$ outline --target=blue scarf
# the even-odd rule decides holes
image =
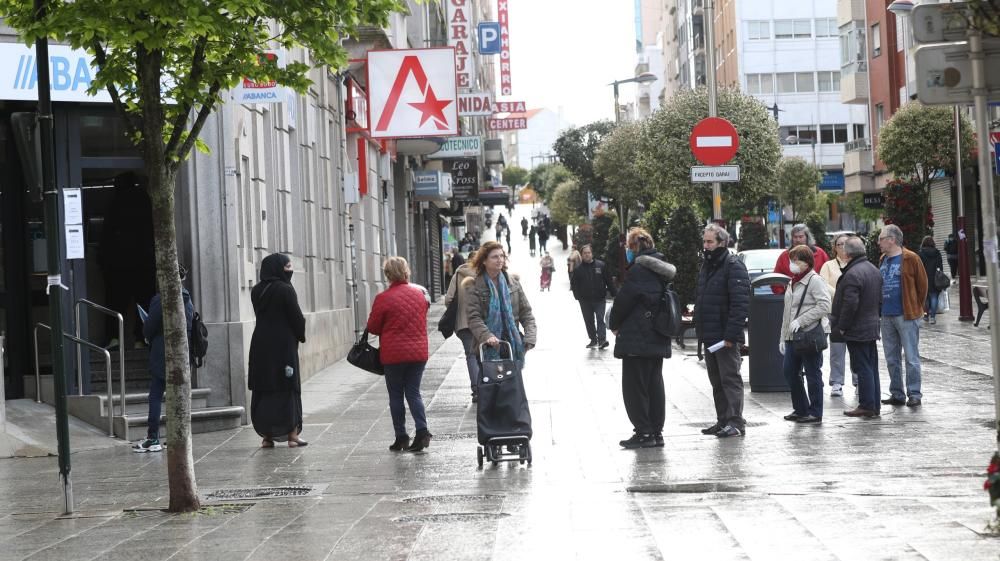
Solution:
[[[513,351],[514,359],[523,363],[525,352],[524,345],[513,314],[511,295],[505,273],[498,275],[499,293],[497,289],[497,285],[486,276],[485,280],[490,290],[489,308],[486,320],[487,328],[497,337],[510,343]],[[488,346],[484,354],[488,360],[496,360],[500,358],[500,351]]]

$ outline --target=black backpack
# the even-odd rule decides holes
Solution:
[[[684,331],[681,315],[681,307],[678,295],[673,289],[672,283],[664,283],[662,292],[660,296],[658,308],[653,318],[653,328],[660,335],[671,338],[677,338],[681,337]]]
[[[198,367],[202,367],[204,363],[204,357],[206,356],[208,347],[208,331],[199,313],[195,311],[192,317],[192,325],[189,342],[189,349],[191,362]]]

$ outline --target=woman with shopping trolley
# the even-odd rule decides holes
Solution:
[[[464,279],[463,284],[467,296],[469,328],[474,336],[477,350],[484,344],[492,348],[485,351],[487,356],[497,353],[497,348],[503,340],[511,345],[515,359],[523,363],[525,352],[534,347],[536,342],[536,327],[531,308],[517,276],[509,274],[506,269],[507,257],[502,245],[498,242],[490,241],[483,244],[471,262],[477,277]]]

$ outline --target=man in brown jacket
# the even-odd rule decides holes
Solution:
[[[903,233],[898,226],[889,224],[883,228],[879,237],[879,245],[882,255],[880,270],[883,278],[881,332],[886,363],[890,378],[890,397],[882,400],[882,404],[893,405],[920,406],[922,401],[921,384],[921,367],[918,349],[919,341],[919,326],[928,289],[927,278],[921,259],[917,254],[903,247]],[[902,357],[905,353],[906,381],[904,392],[902,370]]]

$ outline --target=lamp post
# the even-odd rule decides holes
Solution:
[[[816,138],[808,139],[801,139],[795,135],[791,135],[785,138],[786,143],[791,144],[797,145],[805,143],[803,141],[807,140],[810,145],[812,149],[812,161],[813,167],[817,167],[816,152]]]
[[[636,83],[643,84],[652,82],[657,80],[657,76],[649,71],[630,78],[614,81],[608,85],[613,86],[614,106],[614,113],[616,126],[621,122],[619,102],[619,85],[625,83]],[[626,231],[625,208],[621,201],[617,201],[620,231],[619,240],[619,257],[618,261],[619,279],[621,279],[625,268],[625,251]]]
[[[906,37],[908,30],[909,18],[914,8],[914,2],[911,0],[895,0],[887,7],[887,11],[892,13],[902,21],[901,29],[903,37],[896,37],[897,42],[901,44],[904,55],[904,87],[907,99],[910,99],[909,82],[909,49],[906,43]]]

